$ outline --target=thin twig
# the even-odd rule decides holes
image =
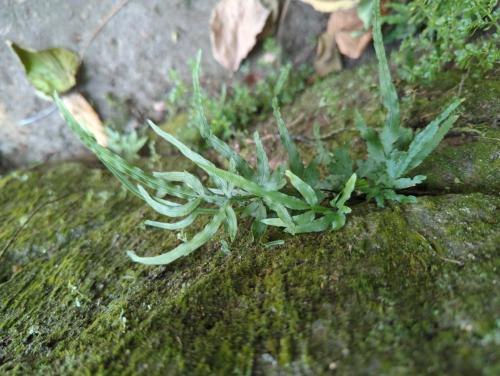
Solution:
[[[73,193],[68,193],[54,200],[50,200],[42,204],[33,210],[30,214],[26,221],[18,228],[10,239],[9,241],[0,253],[0,261],[4,255],[13,243],[19,234],[26,226],[30,221],[40,210],[49,205],[59,201],[71,195]]]
[[[57,106],[53,104],[41,110],[29,117],[19,120],[18,123],[21,126],[27,126],[31,124],[39,121],[47,117],[56,112],[57,108]]]
[[[332,137],[345,131],[353,130],[355,128],[349,127],[341,127],[343,128],[336,129],[324,135],[319,137],[320,140],[326,140]],[[312,141],[316,139],[314,138],[305,137],[308,138]]]
[[[90,38],[87,43],[86,43],[82,49],[81,54],[81,56],[82,60],[91,44],[97,37],[98,35],[111,19],[130,1],[128,0],[122,0],[122,1],[115,5],[111,10],[100,23],[96,30],[93,32]]]
[[[467,70],[467,72],[463,75],[462,75],[460,83],[459,83],[457,96],[460,97],[462,93],[464,84],[466,79],[467,79],[469,74],[469,70]]]
[[[446,262],[452,263],[460,266],[464,266],[464,262],[458,260],[452,259],[445,257],[441,256],[438,254],[436,254],[437,257],[442,260]]]

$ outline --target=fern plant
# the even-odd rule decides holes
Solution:
[[[378,205],[383,207],[386,200],[406,203],[415,201],[415,197],[397,193],[397,191],[414,186],[424,181],[426,177],[422,175],[408,177],[409,173],[423,162],[426,157],[434,150],[454,123],[458,117],[455,113],[463,100],[454,99],[442,113],[422,130],[416,134],[408,127],[404,127],[401,123],[400,110],[398,96],[392,80],[384,48],[381,29],[380,0],[376,0],[374,9],[373,26],[374,45],[378,62],[381,101],[387,112],[387,116],[382,128],[378,130],[368,127],[360,113],[356,111],[355,116],[356,126],[367,146],[367,159],[354,162],[350,159],[349,154],[345,149],[335,150],[335,157],[328,161],[328,166],[332,177],[337,176],[336,182],[340,181],[353,172],[355,164],[357,174],[360,178],[357,184],[357,189],[366,194],[368,199],[375,199]]]
[[[55,101],[68,125],[122,183],[126,188],[146,202],[154,211],[178,221],[172,222],[145,221],[146,225],[174,231],[185,229],[201,216],[211,217],[203,229],[192,238],[166,253],[151,257],[141,257],[129,250],[129,255],[134,261],[151,265],[167,264],[194,251],[213,238],[223,225],[230,239],[234,241],[238,228],[238,215],[251,217],[253,236],[260,237],[268,226],[277,226],[292,234],[338,229],[344,225],[350,209],[345,205],[355,187],[356,175],[353,174],[337,197],[324,204],[325,195],[317,187],[319,172],[315,162],[306,167],[302,163],[296,147],[291,138],[281,117],[276,98],[273,103],[281,139],[289,155],[289,170],[283,165],[272,171],[258,133],[254,133],[258,165],[254,168],[234,151],[229,145],[213,134],[205,116],[199,82],[200,54],[193,72],[194,105],[197,127],[207,144],[228,161],[229,169],[220,168],[150,121],[149,125],[158,135],[178,149],[182,154],[205,172],[210,178],[210,185],[204,185],[199,178],[188,172],[157,172],[150,174],[131,164],[118,155],[96,143],[92,135],[76,121],[56,95]],[[287,183],[287,179],[295,194],[281,192]],[[286,77],[282,77],[279,82],[285,82]]]
[[[145,136],[140,136],[135,129],[127,133],[121,133],[115,130],[110,127],[106,126],[105,128],[106,134],[108,138],[108,148],[114,152],[122,156],[127,160],[131,161],[135,160],[139,158],[139,152],[144,146],[149,139]]]
[[[74,119],[56,94],[54,99],[69,126],[87,147],[91,149],[128,190],[143,200],[155,211],[173,220],[169,222],[145,221],[146,225],[173,231],[183,230],[202,217],[209,217],[205,227],[191,238],[168,252],[153,257],[140,257],[132,251],[127,252],[133,261],[150,265],[167,264],[189,254],[214,238],[222,227],[231,241],[236,238],[239,218],[250,217],[253,237],[259,238],[269,226],[276,226],[291,234],[336,230],[344,226],[347,215],[351,210],[346,204],[355,188],[383,205],[384,200],[410,201],[415,199],[395,192],[400,189],[422,182],[424,176],[409,178],[404,176],[422,161],[437,145],[457,117],[451,115],[460,102],[456,100],[431,124],[415,136],[411,130],[400,125],[398,98],[390,76],[381,35],[379,1],[375,1],[374,36],[379,68],[381,98],[388,112],[387,120],[381,130],[377,131],[368,127],[358,114],[358,127],[368,147],[368,160],[353,162],[345,148],[329,153],[318,140],[319,153],[309,165],[305,166],[280,114],[277,96],[286,81],[287,70],[280,76],[275,87],[272,105],[281,141],[288,155],[288,161],[272,171],[258,132],[254,133],[257,160],[256,167],[252,166],[227,144],[214,134],[205,116],[202,93],[199,82],[200,53],[193,70],[193,100],[195,123],[205,143],[226,160],[228,168],[221,168],[191,149],[175,137],[149,122],[150,127],[161,137],[175,147],[210,178],[205,185],[198,177],[186,171],[147,173],[96,142],[93,136]],[[331,173],[321,180],[319,166],[326,165]],[[363,178],[357,181],[358,174]]]

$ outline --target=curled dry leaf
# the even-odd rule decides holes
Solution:
[[[258,35],[262,32],[272,11],[264,6],[260,0],[222,0],[217,4],[212,13],[210,24],[212,49],[214,57],[219,63],[229,70],[236,71],[239,67],[242,61],[248,54],[256,44]]]
[[[340,10],[352,9],[357,6],[360,0],[300,0],[303,2],[311,5],[315,10],[328,13],[333,12]]]
[[[357,9],[353,8],[353,9],[337,11],[331,14],[327,28],[327,33],[335,35],[335,40],[339,50],[342,54],[350,58],[355,59],[359,58],[370,42],[372,38],[372,35],[371,31],[364,31],[364,23],[358,16]]]
[[[102,146],[107,146],[108,142],[105,130],[99,116],[85,98],[80,93],[71,93],[63,96],[61,99],[66,107],[76,120],[86,128],[89,132],[93,134],[97,142]]]

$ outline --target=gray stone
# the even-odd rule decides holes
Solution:
[[[84,63],[79,80],[79,87],[105,117],[107,110],[104,98],[107,93],[114,93],[120,98],[131,98],[138,107],[147,111],[152,105],[152,100],[160,98],[168,86],[168,69],[175,68],[184,74],[188,73],[186,61],[195,55],[199,47],[205,51],[204,71],[210,76],[220,80],[226,74],[211,57],[208,29],[209,13],[216,0],[194,1],[169,1],[153,0],[146,2],[129,1],[102,29],[86,49],[87,44],[117,1],[52,0],[48,1],[7,1],[6,6],[0,7],[0,36],[35,49],[54,47],[66,47],[83,54]],[[56,113],[27,127],[20,127],[17,122],[51,105],[36,97],[25,76],[22,68],[5,43],[0,43],[0,80],[2,87],[0,94],[0,150],[17,165],[44,160],[78,157],[85,153]],[[175,44],[171,36],[175,31],[180,38]]]
[[[80,72],[78,90],[83,93],[105,119],[110,115],[110,109],[105,99],[106,95],[112,93],[120,100],[127,101],[142,118],[154,116],[153,102],[161,99],[169,87],[168,70],[175,67],[184,79],[190,78],[188,60],[194,57],[199,48],[203,50],[203,84],[212,88],[231,77],[213,58],[210,50],[209,27],[210,12],[218,0],[151,0],[144,2],[130,0],[97,32],[105,19],[120,1],[104,0],[54,0],[40,1],[18,0],[3,0],[0,9],[0,39],[12,40],[22,45],[37,49],[53,47],[67,47],[83,55],[83,66]],[[86,152],[70,133],[56,112],[32,125],[24,127],[19,126],[19,121],[50,107],[50,103],[36,97],[24,74],[21,66],[5,43],[0,43],[0,152],[15,165],[25,165],[33,162],[81,157]],[[325,23],[325,15],[314,12],[310,7],[293,0],[285,19],[281,40],[287,49],[300,58],[308,55],[303,42],[312,40]]]

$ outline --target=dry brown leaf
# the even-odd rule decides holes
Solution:
[[[358,16],[357,9],[353,9],[336,11],[330,16],[327,28],[327,33],[333,34],[339,50],[342,54],[350,58],[355,59],[359,58],[370,42],[372,38],[372,34],[371,31],[364,31],[364,24]]]
[[[314,67],[317,74],[321,77],[325,76],[332,72],[337,72],[342,70],[342,64],[339,52],[336,45],[335,39],[335,35],[327,32],[325,32],[319,37],[317,51],[314,63]]]
[[[340,10],[344,10],[353,8],[357,6],[360,0],[300,0],[303,2],[312,5],[315,10],[328,13],[333,12]]]
[[[62,101],[68,110],[80,124],[82,124],[87,130],[93,134],[99,144],[106,147],[108,143],[104,127],[99,117],[95,111],[85,98],[80,93],[70,93],[62,97]]]
[[[229,70],[236,71],[239,67],[242,61],[254,47],[257,41],[257,37],[263,30],[272,11],[264,6],[259,0],[222,0],[216,6],[212,12],[210,24],[212,49],[214,57],[218,62]]]

